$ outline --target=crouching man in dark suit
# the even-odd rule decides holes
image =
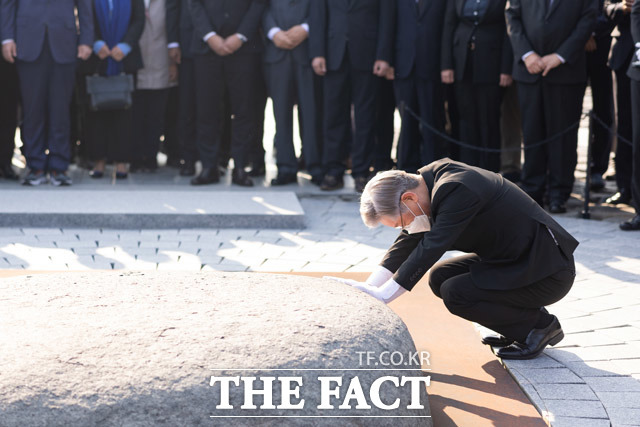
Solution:
[[[447,159],[442,159],[422,168],[417,175],[399,171],[390,171],[379,174],[368,183],[362,195],[360,210],[364,223],[371,228],[381,224],[403,230],[387,253],[378,269],[363,283],[345,281],[387,303],[416,285],[426,272],[430,269],[429,284],[434,293],[442,299],[451,313],[480,324],[501,334],[483,339],[483,343],[501,347],[497,355],[504,359],[528,359],[538,356],[546,346],[558,344],[564,335],[558,319],[546,311],[545,306],[557,302],[569,292],[575,279],[573,252],[579,243],[521,189],[498,174]],[[437,263],[447,250],[459,250],[468,254]]]

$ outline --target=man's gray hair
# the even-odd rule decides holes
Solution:
[[[368,227],[373,228],[379,225],[381,217],[386,216],[394,217],[400,214],[400,199],[403,193],[416,188],[420,183],[420,179],[419,175],[406,173],[405,171],[393,170],[380,173],[370,180],[362,194],[360,204],[360,213],[363,221]]]

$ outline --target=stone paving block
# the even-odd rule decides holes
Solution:
[[[159,263],[157,267],[157,271],[189,271],[196,272],[200,271],[202,266],[201,264],[173,262],[167,262],[163,263]]]
[[[291,272],[300,271],[306,263],[305,261],[285,261],[277,259],[267,259],[264,263],[257,267],[252,267],[252,271],[271,272]]]
[[[572,417],[579,416],[582,418],[588,418],[607,419],[607,413],[602,405],[599,401],[579,400],[567,399],[569,400],[547,400],[545,403],[548,412],[554,416],[554,418],[561,417]]]
[[[127,245],[132,247],[131,242],[123,242],[117,239],[109,238],[99,238],[101,239],[96,239],[98,247],[120,246],[124,244],[128,244]],[[135,247],[137,247],[137,243],[136,242]]]
[[[611,408],[629,408],[640,409],[640,392],[596,392],[598,398],[603,404],[608,411]]]
[[[566,366],[583,379],[586,377],[607,377],[631,375],[635,372],[640,372],[640,359],[627,359],[623,360],[591,361],[578,361],[566,363]]]
[[[58,228],[21,228],[22,232],[26,235],[51,236],[49,235],[61,235],[62,233],[62,229]]]
[[[213,254],[209,254],[205,255],[197,255],[200,262],[202,264],[216,265],[220,263],[223,259],[223,258],[224,257]]]
[[[573,384],[584,384],[585,381],[583,380],[569,369],[565,368],[519,368],[515,370],[526,378],[530,382],[535,385],[540,384],[560,384],[564,383]]]
[[[350,267],[344,272],[355,273],[360,273],[362,272],[371,273],[375,267],[369,264],[359,264]]]
[[[565,366],[554,359],[544,353],[536,358],[529,360],[503,360],[502,363],[509,368],[519,369],[520,368],[531,369],[560,368]],[[546,353],[548,350],[545,350]]]
[[[566,308],[595,313],[627,306],[639,305],[640,301],[640,298],[633,298],[629,296],[615,294],[617,295],[608,295],[595,298],[589,298],[571,302],[563,305]]]
[[[607,333],[605,329],[592,332],[587,332],[571,334],[566,334],[564,339],[560,343],[555,346],[555,348],[560,348],[576,346],[585,347],[621,344],[626,342]]]
[[[640,425],[640,409],[636,408],[608,408],[608,412],[609,418],[611,422],[614,427],[619,426],[636,426]]]
[[[179,249],[179,241],[173,241],[175,242],[167,241],[162,242],[160,241],[149,241],[141,240],[139,247],[142,248],[148,248],[171,249]]]
[[[603,419],[580,418],[578,417],[557,417],[551,421],[551,426],[554,427],[611,427],[609,420]]]
[[[86,241],[65,241],[55,242],[56,247],[64,249],[87,248],[97,248],[98,246],[96,241],[84,240]]]
[[[584,379],[589,386],[595,391],[610,392],[640,392],[640,382],[634,378],[621,376],[619,377],[587,377]]]
[[[278,258],[279,260],[292,262],[301,261],[311,262],[316,261],[323,257],[325,254],[321,252],[314,251],[308,248],[303,248],[305,249],[285,250]]]
[[[73,234],[60,234],[62,235],[51,236],[47,236],[39,237],[39,240],[44,241],[65,242],[76,242],[80,240],[77,235]],[[83,239],[86,240],[88,239]]]
[[[0,238],[7,237],[25,236],[22,230],[18,228],[0,228]]]
[[[629,325],[629,322],[621,318],[608,318],[606,314],[602,315],[591,315],[583,317],[563,320],[561,323],[563,329],[565,333],[573,333],[594,331],[600,329],[625,326]]]
[[[540,397],[546,401],[549,400],[599,400],[589,386],[585,384],[537,384],[535,387]]]
[[[338,264],[343,264],[356,265],[365,260],[367,258],[361,254],[360,254],[355,251],[349,251],[333,254],[327,254],[317,261],[323,263]]]

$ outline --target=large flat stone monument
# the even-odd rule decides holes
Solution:
[[[96,272],[45,274],[0,279],[0,426],[193,426],[230,425],[317,426],[356,425],[431,426],[426,386],[428,378],[414,358],[417,351],[404,323],[387,306],[357,290],[333,281],[299,276],[243,273],[140,273]]]

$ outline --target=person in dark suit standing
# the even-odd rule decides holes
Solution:
[[[605,2],[604,13],[612,24],[616,25],[615,34],[615,42],[612,48],[608,66],[614,71],[616,78],[617,127],[617,133],[628,142],[632,139],[631,81],[627,73],[635,51],[631,30],[631,20],[630,16],[633,0],[611,0]],[[606,199],[606,203],[615,205],[622,204],[629,204],[631,199],[632,147],[619,138],[616,145],[615,162],[617,193]]]
[[[547,345],[555,345],[564,337],[558,318],[549,314],[544,307],[562,299],[571,289],[575,276],[574,252],[578,242],[549,215],[517,186],[496,173],[445,158],[420,169],[417,175],[399,171],[389,171],[378,175],[369,182],[361,198],[360,213],[365,224],[371,228],[381,224],[389,227],[402,228],[402,232],[387,252],[378,268],[365,283],[346,282],[386,302],[390,301],[407,291],[411,291],[428,270],[429,285],[436,296],[440,297],[451,313],[489,328],[501,334],[484,338],[483,343],[502,347],[497,355],[504,359],[528,359],[538,356]],[[459,250],[468,254],[436,263],[448,250]]]
[[[608,169],[611,149],[614,134],[607,127],[611,128],[614,123],[613,88],[613,82],[611,70],[607,64],[611,48],[613,27],[604,13],[604,0],[598,0],[598,10],[595,28],[585,47],[587,60],[587,72],[591,91],[593,112],[603,121],[605,125],[596,122],[594,128],[594,138],[592,148],[591,189],[598,191],[604,189],[605,183],[603,176]]]
[[[178,129],[181,163],[180,176],[192,176],[196,174],[195,163],[198,159],[196,143],[196,92],[194,59],[191,47],[193,40],[193,27],[189,7],[190,0],[167,0],[166,6],[167,10],[167,31],[169,55],[172,60],[179,65],[179,82]]]
[[[630,220],[620,224],[621,229],[627,231],[636,231],[640,230],[640,0],[633,3],[631,14],[631,30],[636,50],[627,74],[631,80],[632,135],[632,160],[631,191],[632,203],[637,214]]]
[[[302,136],[302,149],[307,169],[312,177],[312,182],[319,184],[323,177],[322,170],[322,160],[320,151],[318,111],[319,106],[315,90],[314,77],[308,45],[309,17],[312,0],[272,0],[263,18],[263,29],[268,39],[264,56],[266,80],[269,94],[272,98],[274,115],[276,124],[275,147],[278,176],[272,180],[271,185],[284,185],[297,182],[298,164],[294,149],[293,136],[293,107],[297,100]]]
[[[24,185],[37,185],[47,182],[49,172],[52,185],[71,185],[72,181],[67,174],[71,154],[70,143],[70,108],[75,80],[76,59],[87,60],[91,54],[94,34],[92,4],[91,0],[58,0],[54,4],[47,0],[2,0],[2,46],[4,59],[11,63],[17,62],[23,110],[22,138],[24,145],[23,151],[30,171],[23,181]],[[76,25],[76,9],[79,28]]]
[[[357,191],[362,191],[369,177],[374,155],[375,124],[379,77],[386,76],[392,55],[393,21],[394,8],[392,0],[313,0],[310,19],[310,54],[313,59],[312,65],[317,75],[324,76],[324,133],[323,164],[326,173],[320,188],[326,191],[342,188],[345,169],[346,148],[351,137],[351,103],[354,107],[355,129],[351,153],[352,173]]]
[[[15,136],[18,120],[18,103],[19,99],[18,84],[18,78],[15,64],[8,63],[4,58],[0,58],[0,92],[2,95],[0,98],[0,178],[11,180],[18,180],[18,176],[11,166],[15,147]],[[0,26],[2,22],[2,10],[0,7]]]
[[[506,0],[456,0],[448,1],[442,40],[442,82],[447,84],[455,83],[455,90],[460,121],[460,136],[463,141],[479,148],[500,149],[501,145],[500,120],[501,103],[504,89],[512,84],[513,53],[506,31],[504,16]],[[500,153],[489,153],[467,148],[460,148],[460,160],[468,164],[496,172],[500,171]]]
[[[566,212],[566,203],[573,189],[575,167],[577,162],[577,128],[540,147],[528,147],[562,132],[579,121],[581,115],[583,87],[587,80],[585,46],[595,26],[598,0],[510,0],[506,13],[508,30],[514,53],[513,79],[518,83],[518,92],[521,108],[525,155],[521,185],[526,192],[542,206],[547,185],[551,213]]]
[[[266,0],[192,0],[190,9],[194,30],[193,51],[195,55],[195,61],[197,116],[197,146],[203,168],[200,174],[191,181],[192,185],[201,185],[219,182],[218,151],[223,131],[221,109],[225,88],[229,91],[231,110],[233,116],[231,152],[235,165],[232,175],[232,183],[243,186],[253,186],[253,182],[244,169],[250,159],[251,151],[255,142],[256,116],[256,109],[253,103],[260,66],[261,57],[264,47],[258,31],[266,4]]]
[[[444,144],[437,135],[425,128],[420,128],[418,121],[402,106],[407,106],[433,127],[442,132],[445,128],[444,91],[440,77],[441,44],[446,0],[397,0],[396,8],[394,66],[395,74],[394,86],[397,105],[401,113],[402,125],[398,143],[397,156],[398,168],[407,171],[415,171],[421,166],[444,156],[445,152]]]

